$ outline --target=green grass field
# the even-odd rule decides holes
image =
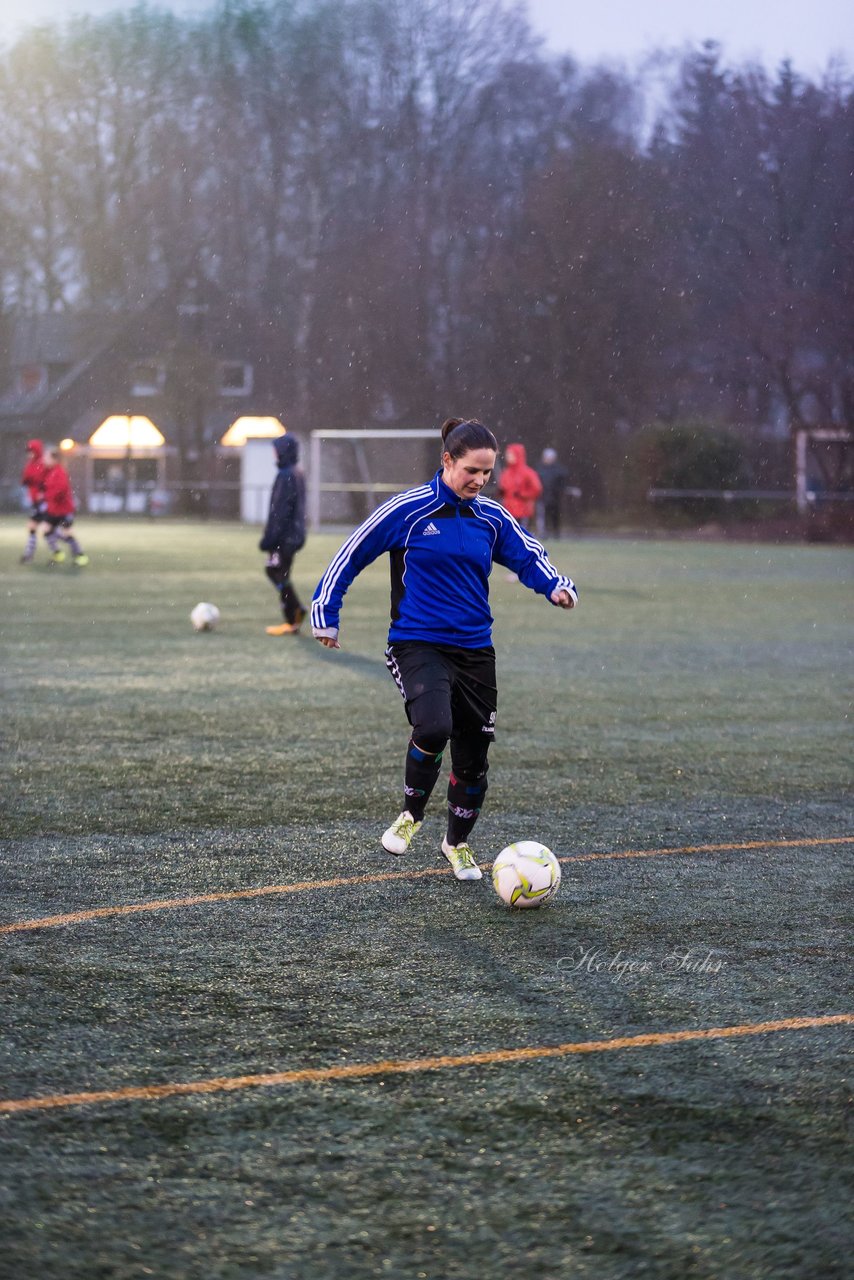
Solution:
[[[541,912],[508,912],[488,883],[458,885],[439,856],[444,786],[406,859],[384,856],[378,836],[398,810],[407,724],[384,660],[389,574],[381,562],[359,578],[344,608],[341,653],[326,652],[309,637],[267,637],[278,610],[253,530],[230,525],[80,520],[90,567],[18,565],[24,522],[0,520],[2,1023],[0,1106],[0,1276],[16,1280],[336,1280],[340,1278],[635,1277],[712,1280],[842,1277],[848,1271],[844,1047],[854,1020],[844,930],[851,880],[851,553],[844,548],[590,539],[549,548],[581,588],[581,608],[565,615],[496,573],[492,593],[501,698],[487,809],[471,841],[485,865],[511,839],[539,838],[564,859],[561,893]],[[295,579],[307,597],[340,539],[314,536],[297,559]],[[188,611],[205,598],[223,611],[217,632],[195,635]]]

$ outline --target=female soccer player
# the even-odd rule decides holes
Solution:
[[[571,609],[578,602],[575,585],[552,566],[542,545],[499,504],[480,493],[494,469],[498,445],[492,432],[479,421],[450,418],[442,426],[442,465],[430,482],[393,497],[374,512],[345,542],[323,575],[311,603],[312,634],[328,648],[339,649],[339,615],[345,593],[358,573],[383,553],[389,553],[391,569],[391,624],[385,661],[403,697],[411,732],[405,762],[403,811],[381,837],[388,854],[403,855],[421,825],[426,806],[439,775],[443,752],[450,739],[451,767],[448,789],[448,827],[441,849],[458,880],[480,880],[481,873],[467,839],[479,815],[487,788],[487,752],[495,731],[497,693],[487,586],[493,561],[514,570],[523,584],[562,608]]]

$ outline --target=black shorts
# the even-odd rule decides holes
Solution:
[[[46,515],[42,517],[43,521],[48,527],[50,532],[54,532],[58,529],[70,529],[75,518],[71,515],[61,516],[48,516]]]
[[[404,698],[408,721],[414,726],[413,705],[417,700],[435,705],[450,705],[452,737],[480,736],[488,742],[494,738],[497,713],[497,694],[495,652],[493,647],[471,649],[415,641],[390,643],[386,651],[386,664]]]
[[[41,521],[45,519],[42,503],[36,502],[31,505],[30,514],[30,519],[34,521]]]

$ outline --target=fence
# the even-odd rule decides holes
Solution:
[[[758,490],[694,489],[649,488],[646,496],[650,501],[703,499],[729,503],[740,501],[772,501],[780,503],[790,503],[797,506],[803,501],[813,506],[827,502],[847,502],[854,501],[854,492],[847,491],[805,490],[802,495],[792,490]]]

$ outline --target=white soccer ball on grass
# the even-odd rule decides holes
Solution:
[[[220,620],[220,612],[216,605],[208,602],[200,602],[191,610],[190,617],[194,630],[198,632],[214,630]]]
[[[553,899],[559,888],[561,877],[560,865],[553,852],[543,844],[529,839],[512,843],[502,850],[495,859],[492,869],[492,882],[498,896],[509,906],[517,908],[538,907]]]

